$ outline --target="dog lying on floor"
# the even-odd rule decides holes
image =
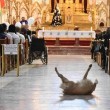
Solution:
[[[97,78],[94,83],[90,80],[86,78],[88,77],[87,76],[92,66],[92,64],[90,64],[82,80],[77,82],[72,81],[68,80],[68,79],[58,72],[57,67],[55,67],[55,70],[59,78],[60,77],[62,81],[62,83],[60,87],[63,89],[63,93],[69,95],[89,95],[95,90],[96,86],[98,83]]]

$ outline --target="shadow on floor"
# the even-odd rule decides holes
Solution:
[[[60,96],[60,100],[56,102],[60,103],[66,101],[75,101],[75,100],[79,101],[77,100],[81,101],[82,100],[86,102],[87,104],[96,106],[97,104],[96,105],[96,100],[100,100],[99,99],[97,96],[93,95],[62,95],[64,96]]]

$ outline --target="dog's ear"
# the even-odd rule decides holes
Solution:
[[[92,67],[92,64],[90,64],[89,67]]]

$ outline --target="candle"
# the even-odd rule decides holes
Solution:
[[[91,30],[92,32],[92,28],[91,26]]]
[[[42,27],[43,33],[44,31],[44,27]]]

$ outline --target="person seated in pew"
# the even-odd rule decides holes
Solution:
[[[16,27],[16,33],[20,38],[22,44],[25,43],[25,37],[22,33],[21,35],[21,29],[18,27]]]
[[[20,42],[20,38],[16,33],[16,28],[12,23],[9,27],[8,31],[11,36],[13,37],[14,43],[15,44],[21,43]]]
[[[11,35],[7,32],[7,25],[4,23],[2,24],[3,28],[4,34],[8,37],[10,45],[11,44],[13,44],[13,39]]]
[[[28,41],[28,45],[30,45],[31,39],[31,31],[28,29],[24,27],[22,27],[21,30],[21,34],[23,34],[26,40],[27,38]]]
[[[3,27],[1,23],[0,26],[0,39],[4,39],[7,38],[6,34],[3,32],[5,32]]]
[[[7,36],[8,40],[8,44],[13,44],[13,40],[12,36],[8,33],[7,32],[7,25],[4,23],[2,23],[3,29],[4,34]],[[6,71],[7,71],[11,69],[12,61],[11,63],[12,59],[11,61],[12,56],[10,55],[6,56],[5,55],[5,59]]]
[[[19,32],[22,30],[18,27],[16,27],[16,33],[20,38],[20,44],[23,44],[21,45],[20,54],[21,52],[20,57],[20,64],[24,64],[25,60],[25,36]]]
[[[3,27],[1,23],[0,25],[0,39],[6,39],[8,37],[4,34],[3,30]],[[0,43],[0,57],[2,54],[2,45]]]

